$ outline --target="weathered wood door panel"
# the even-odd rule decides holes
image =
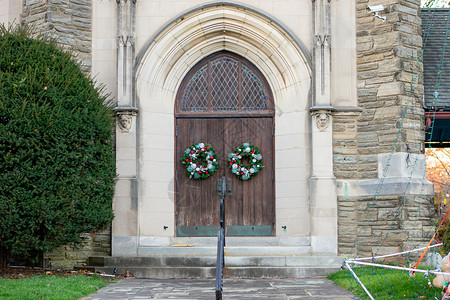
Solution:
[[[224,175],[232,188],[225,199],[226,226],[227,234],[240,235],[272,235],[275,217],[274,200],[274,189],[273,124],[274,108],[273,97],[268,84],[261,72],[251,62],[240,56],[222,50],[205,58],[196,64],[188,73],[181,84],[177,96],[175,108],[176,125],[177,129],[175,158],[176,164],[176,218],[177,236],[188,236],[217,235],[215,227],[219,226],[219,207],[218,182]],[[219,168],[212,176],[201,180],[190,179],[184,166],[180,161],[186,148],[201,142],[211,144],[218,158]],[[262,155],[264,168],[250,180],[243,181],[236,177],[228,167],[227,159],[228,154],[244,143],[249,143],[259,148]],[[243,164],[249,164],[244,160]]]
[[[224,176],[231,185],[231,193],[225,197],[226,226],[232,226],[239,231],[240,226],[270,226],[270,235],[273,231],[275,213],[274,215],[273,140],[273,118],[181,118],[176,121],[177,130],[176,155],[176,221],[177,227],[197,226],[201,228],[196,235],[216,235],[214,229],[205,232],[203,226],[219,226],[219,209],[218,180]],[[199,142],[204,142],[212,145],[218,158],[219,168],[214,174],[207,179],[199,180],[190,179],[180,161],[184,150],[191,145]],[[232,173],[228,166],[227,159],[229,153],[245,142],[250,143],[259,148],[263,157],[264,167],[258,174],[248,181],[241,180]]]
[[[226,156],[236,148],[246,142],[258,147],[263,157],[264,168],[255,176],[250,180],[244,181],[235,176],[226,164],[225,177],[231,178],[233,195],[226,198],[226,225],[273,225],[274,208],[273,185],[273,155],[272,118],[237,118],[235,119],[226,119],[225,124],[226,128],[224,136],[224,145]]]
[[[217,199],[217,180],[220,176],[218,175],[223,164],[220,160],[224,155],[222,148],[215,146],[222,143],[218,134],[223,130],[223,120],[219,119],[177,119],[177,130],[176,155],[175,159],[176,163],[176,219],[177,225],[190,226],[202,226],[219,225],[219,215],[215,213],[219,208],[218,202],[214,200]],[[185,149],[190,146],[200,142],[208,143],[212,145],[219,160],[219,170],[209,177],[201,180],[196,180],[188,176],[185,166],[181,162],[181,158]]]

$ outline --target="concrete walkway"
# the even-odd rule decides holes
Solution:
[[[237,299],[241,300],[262,299],[270,300],[293,299],[334,299],[338,300],[359,299],[351,293],[335,285],[327,279],[323,278],[268,279],[225,279],[223,289],[223,299]],[[95,300],[116,299],[126,300],[159,299],[164,299],[215,300],[215,281],[208,279],[123,279],[100,290],[95,294],[83,299]]]

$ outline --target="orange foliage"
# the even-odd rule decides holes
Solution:
[[[430,148],[426,150],[426,159],[427,179],[434,184],[435,192],[435,201],[438,203],[448,201],[444,199],[449,198],[450,182],[450,150],[446,148]]]

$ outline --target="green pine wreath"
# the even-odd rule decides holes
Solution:
[[[204,143],[197,143],[187,148],[184,152],[184,154],[181,160],[186,167],[187,173],[190,178],[199,179],[203,179],[207,178],[213,174],[218,168],[217,156],[215,154],[213,149],[210,144]],[[199,158],[200,158],[204,161],[200,166]]]
[[[228,155],[228,161],[230,170],[231,169],[232,173],[236,175],[239,179],[244,180],[249,180],[255,176],[260,170],[263,166],[263,160],[258,148],[248,143],[244,143]],[[242,164],[242,158],[248,158],[251,165]]]

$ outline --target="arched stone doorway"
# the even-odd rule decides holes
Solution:
[[[218,187],[223,177],[227,182],[227,193],[225,205],[225,220],[227,236],[271,236],[274,232],[275,216],[274,185],[274,109],[272,93],[264,77],[254,65],[242,57],[227,51],[221,51],[205,58],[195,65],[185,77],[178,92],[175,107],[176,144],[175,166],[176,170],[175,196],[177,236],[216,236],[219,223],[219,196]],[[215,151],[219,165],[218,170],[209,178],[196,180],[190,177],[180,160],[184,153],[185,149],[200,142],[211,144]],[[249,180],[241,180],[230,171],[227,160],[229,153],[244,143],[248,143],[258,147],[263,157],[264,168]]]
[[[271,225],[270,238],[263,239],[273,244],[294,245],[310,245],[314,223],[310,216],[310,186],[311,148],[310,133],[311,79],[312,73],[310,55],[300,41],[267,15],[257,11],[230,4],[218,5],[212,4],[193,9],[179,16],[158,32],[137,54],[135,80],[136,86],[136,105],[139,110],[135,125],[123,139],[135,142],[135,149],[123,142],[126,152],[131,154],[130,148],[136,151],[136,177],[122,175],[117,185],[122,187],[116,197],[116,218],[113,233],[113,254],[118,255],[134,252],[144,256],[154,246],[192,243],[192,239],[179,236],[177,229],[177,181],[183,176],[187,181],[186,170],[181,173],[176,169],[181,157],[174,145],[180,131],[174,125],[177,121],[188,118],[189,112],[185,112],[184,118],[176,111],[178,94],[198,63],[211,55],[219,53],[233,53],[250,62],[253,70],[271,91],[270,105],[265,112],[253,112],[271,120],[268,131],[272,135],[272,173],[265,168],[252,181],[264,173],[272,174],[273,201],[271,222],[258,224]],[[241,121],[251,119],[241,117],[252,112],[238,113],[237,111],[222,112],[222,121],[228,120],[225,116]],[[117,162],[127,168],[131,165],[128,156]],[[206,243],[216,239],[204,238],[194,238],[196,242]],[[178,148],[184,150],[197,141],[191,140]],[[232,144],[235,148],[250,137],[245,137]],[[263,153],[266,167],[269,159],[268,154]],[[221,171],[230,172],[224,165]],[[215,175],[211,180],[218,180]],[[198,120],[209,118],[204,116]]]

